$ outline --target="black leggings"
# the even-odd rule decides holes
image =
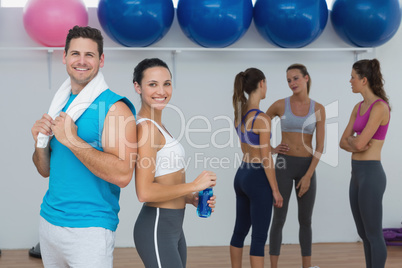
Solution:
[[[382,229],[382,200],[386,185],[386,176],[380,161],[364,161],[352,160],[352,173],[349,193],[351,209],[357,229],[359,235],[363,241],[367,268],[384,268],[387,256],[387,251]]]
[[[242,163],[237,172],[234,181],[234,187],[236,195],[236,221],[230,245],[239,248],[243,248],[245,238],[247,235],[251,226],[252,227],[250,255],[255,256],[264,256],[264,250],[271,218],[273,201],[272,191],[267,178],[263,165],[260,163],[250,163],[242,162]]]
[[[291,194],[292,193],[293,185],[296,187],[300,180],[306,173],[312,161],[312,157],[298,157],[278,154],[275,171],[279,190],[283,198],[283,204],[282,208],[274,208],[274,215],[270,232],[270,240],[269,244],[270,248],[270,255],[279,256],[282,240],[282,230],[285,223]],[[316,191],[316,175],[314,171],[311,181],[309,189],[301,198],[297,197],[298,209],[298,218],[300,227],[299,232],[299,240],[301,248],[301,252],[302,256],[311,256],[312,238],[312,230],[311,226],[313,209],[315,201]]]
[[[143,205],[142,209],[138,217],[134,227],[134,240],[137,251],[143,262],[146,268],[185,268],[187,255],[186,243],[182,227],[184,216],[184,209],[167,209],[147,206]]]

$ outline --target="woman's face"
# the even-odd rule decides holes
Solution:
[[[170,100],[172,95],[172,84],[171,77],[170,73],[168,69],[164,67],[152,67],[145,70],[143,74],[143,78],[140,85],[136,82],[134,83],[135,89],[141,96],[142,100],[142,105],[146,105],[154,109],[163,110]]]
[[[287,71],[287,79],[289,88],[291,89],[293,93],[298,93],[303,91],[304,90],[308,91],[307,90],[307,83],[309,79],[308,75],[304,76],[303,75],[299,69],[291,69]]]
[[[267,90],[267,86],[266,79],[262,80],[262,92],[261,99],[265,99]]]
[[[361,86],[363,81],[362,80],[364,79],[361,79],[354,69],[352,69],[350,82],[353,94],[354,93],[360,93],[361,91]]]

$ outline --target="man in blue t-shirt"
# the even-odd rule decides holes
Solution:
[[[49,178],[49,188],[45,195],[41,206],[40,239],[41,255],[45,267],[89,267],[106,268],[113,267],[113,253],[115,236],[118,220],[120,188],[125,187],[131,181],[135,165],[136,141],[135,109],[129,100],[107,89],[103,90],[75,122],[66,112],[68,108],[83,89],[94,90],[87,84],[100,74],[98,70],[104,66],[103,39],[100,31],[94,28],[76,26],[68,32],[63,58],[71,83],[71,93],[66,104],[58,116],[54,118],[45,113],[40,120],[36,121],[31,131],[35,142],[35,151],[33,155],[33,161],[40,175]],[[36,148],[39,133],[52,137],[46,148]]]

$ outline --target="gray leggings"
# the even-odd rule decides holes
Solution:
[[[302,177],[304,176],[308,169],[312,160],[312,157],[298,157],[278,154],[275,170],[279,190],[283,198],[283,208],[274,208],[274,214],[271,227],[269,245],[270,249],[269,253],[272,255],[279,256],[282,242],[282,230],[285,223],[291,194],[294,185],[296,187]],[[311,256],[312,238],[311,220],[316,194],[316,175],[315,171],[311,179],[310,188],[301,198],[297,197],[298,209],[298,218],[300,227],[299,232],[299,240],[301,248],[301,252],[302,256]]]
[[[182,227],[184,216],[184,209],[167,209],[147,206],[143,205],[142,209],[138,217],[134,227],[134,240],[137,251],[143,262],[146,268],[185,268],[186,264],[187,254],[186,243]]]
[[[357,229],[359,235],[363,241],[366,263],[366,268],[384,268],[387,256],[387,251],[382,229],[382,202],[383,196],[386,186],[386,176],[380,161],[362,161],[352,160],[352,174],[349,193],[351,209]]]

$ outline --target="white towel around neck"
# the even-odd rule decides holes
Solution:
[[[108,86],[105,81],[103,74],[99,71],[97,75],[85,86],[73,101],[68,108],[66,112],[75,122],[98,96],[108,88]],[[54,120],[57,117],[65,106],[71,94],[71,80],[69,77],[60,87],[53,98],[48,113]],[[37,140],[37,148],[45,148],[47,145],[50,137],[39,132]]]

